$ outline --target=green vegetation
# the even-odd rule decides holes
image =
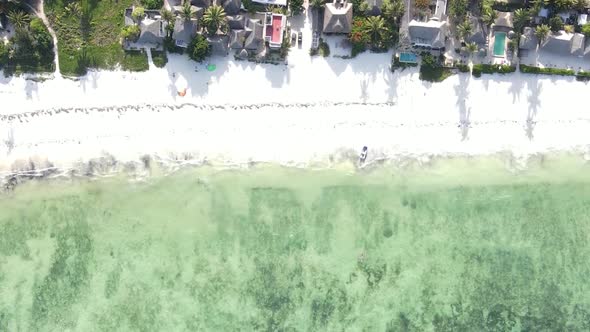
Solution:
[[[123,62],[122,60],[121,66],[123,70],[132,71],[147,71],[149,68],[147,53],[143,50],[129,50],[124,52]]]
[[[0,42],[0,68],[4,70],[4,75],[9,76],[14,74],[27,73],[41,73],[52,72],[55,70],[54,59],[53,40],[46,27],[39,18],[30,19],[30,16],[20,9],[16,8],[11,10],[8,16],[10,20],[14,25],[16,30],[14,35],[7,44]]]
[[[304,6],[304,1],[302,0],[289,0],[289,8],[293,16],[300,15],[303,11],[304,9],[303,4]]]
[[[153,49],[151,49],[152,59],[155,66],[159,68],[164,68],[168,61],[166,51],[160,51]]]
[[[576,74],[576,80],[585,82],[590,81],[590,72],[587,72],[581,71]]]
[[[113,69],[124,61],[125,53],[120,44],[120,37],[124,22],[124,10],[133,4],[133,0],[78,0],[71,2],[64,0],[47,0],[45,4],[45,11],[58,37],[58,53],[61,73],[65,75],[84,75],[88,68]]]
[[[585,23],[581,28],[581,33],[582,33],[588,38],[590,38],[590,23]]]
[[[195,61],[200,62],[204,61],[211,53],[211,47],[208,42],[206,38],[200,34],[197,34],[192,40],[187,49],[188,54],[191,59]]]
[[[144,8],[155,10],[161,9],[163,7],[164,1],[162,0],[141,0],[141,3],[146,7]]]
[[[450,0],[449,9],[449,13],[455,22],[463,22],[465,21],[467,17],[468,1],[466,0]]]
[[[437,59],[429,53],[425,52],[420,55],[422,56],[420,68],[420,79],[425,81],[432,82],[441,82],[453,74],[452,70],[449,68],[443,67]]]
[[[456,64],[456,68],[460,71],[459,72],[465,73],[470,72],[470,69],[468,65],[464,64]]]
[[[201,21],[207,31],[208,35],[216,35],[220,30],[223,34],[227,31],[226,14],[222,6],[214,5],[207,8],[204,13]]]
[[[564,23],[561,17],[557,16],[555,16],[549,19],[549,25],[551,29],[552,32],[557,32],[563,29],[564,25]]]
[[[533,66],[529,66],[521,64],[519,67],[520,67],[520,71],[523,73],[536,74],[553,75],[574,76],[575,74],[574,70],[569,69],[549,68],[542,68]]]
[[[328,57],[330,54],[330,49],[328,44],[321,38],[319,40],[319,54],[324,57]]]
[[[503,74],[512,73],[516,71],[516,67],[508,65],[494,64],[495,65],[487,64],[474,64],[472,74],[475,77],[480,77],[482,73],[487,74],[492,74],[496,73]]]

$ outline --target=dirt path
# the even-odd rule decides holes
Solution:
[[[40,0],[37,5],[37,8],[35,8],[29,4],[25,2],[23,4],[30,8],[33,13],[43,21],[53,39],[54,51],[55,57],[54,55],[55,70],[55,74],[54,72],[55,77],[61,77],[59,66],[59,62],[57,41],[57,37],[55,32],[52,28],[44,12],[43,0]]]

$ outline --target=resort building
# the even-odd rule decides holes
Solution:
[[[329,34],[346,34],[351,32],[353,12],[353,5],[345,0],[335,0],[331,3],[325,3],[323,28],[323,32]]]
[[[493,27],[494,31],[499,31],[508,32],[513,29],[513,25],[512,12],[504,12],[496,11],[497,15],[497,17],[494,23]]]
[[[538,40],[535,34],[535,30],[530,27],[525,27],[519,41],[519,54],[520,58],[527,58],[531,52],[535,52],[538,46]]]
[[[132,17],[133,8],[126,8],[124,15],[124,23],[126,26],[133,25],[138,25],[140,29],[139,37],[134,41],[126,41],[123,45],[125,49],[137,49],[147,47],[161,49],[163,44],[163,41],[166,36],[166,29],[167,23],[162,19],[160,11],[154,10],[144,10],[144,17],[137,21]]]
[[[446,21],[439,21],[437,17],[432,17],[429,21],[423,22],[412,20],[408,26],[408,31],[411,45],[415,47],[422,47],[434,50],[440,50],[445,48],[445,46],[448,30],[448,26]]]
[[[211,55],[227,56],[229,53],[228,41],[228,37],[223,35],[216,35],[218,36],[213,36],[207,37],[207,40],[211,48]]]
[[[281,14],[277,14],[269,12],[265,14],[265,20],[264,39],[268,44],[270,48],[275,49],[280,48],[283,40],[283,37],[286,24],[286,17]]]
[[[430,18],[425,21],[421,21],[414,19],[411,20],[408,25],[408,35],[411,45],[415,47],[420,47],[435,50],[441,50],[445,48],[448,32],[448,25],[446,21],[446,0],[436,0],[436,6],[434,14]]]
[[[542,43],[539,50],[542,52],[546,52],[557,55],[566,56],[571,56],[580,57],[584,56],[585,38],[583,34],[577,33],[568,33],[562,30],[558,32],[549,35],[546,40]]]
[[[188,21],[180,17],[176,17],[172,37],[174,40],[177,47],[187,48],[197,31],[197,20],[192,20]]]

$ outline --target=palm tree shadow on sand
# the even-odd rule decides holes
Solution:
[[[525,127],[525,132],[527,137],[532,140],[534,136],[534,129],[536,125],[535,119],[541,104],[539,97],[542,90],[542,82],[538,79],[528,81],[527,85],[530,91],[530,94],[528,98],[529,106],[527,112],[526,122]]]
[[[460,129],[462,141],[466,140],[468,136],[470,125],[470,109],[467,108],[466,101],[469,96],[468,87],[471,74],[459,74],[459,83],[455,86],[455,90],[457,98],[456,104],[458,108],[459,114],[459,124],[458,126]]]

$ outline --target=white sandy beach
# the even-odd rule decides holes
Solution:
[[[419,80],[416,68],[390,73],[388,66],[392,54],[363,54],[352,60],[333,58],[309,57],[306,48],[292,51],[288,65],[259,65],[216,57],[208,61],[218,66],[214,72],[207,72],[204,64],[198,65],[181,56],[170,55],[168,65],[162,69],[153,67],[146,73],[112,72],[93,72],[77,81],[59,78],[38,83],[22,78],[0,78],[1,119],[0,124],[0,171],[6,173],[30,159],[47,160],[60,168],[108,154],[121,161],[139,160],[140,156],[150,154],[165,158],[180,158],[217,163],[267,161],[296,165],[327,164],[354,159],[363,144],[370,147],[369,159],[458,154],[480,155],[507,151],[519,156],[557,150],[575,150],[584,153],[590,148],[590,112],[581,105],[581,98],[590,92],[590,87],[571,78],[515,74],[482,76],[479,80],[465,74],[455,75],[440,83],[431,84]],[[177,96],[178,79],[187,81],[188,92],[185,97]]]

